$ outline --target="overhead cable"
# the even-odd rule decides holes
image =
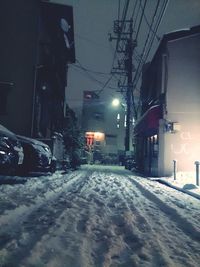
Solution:
[[[169,2],[169,0],[166,0],[163,4],[159,17],[157,21],[157,23],[155,27],[155,32],[152,36],[150,42],[147,52],[144,59],[143,58],[144,62],[143,64],[146,63],[147,59],[151,49],[153,42],[155,38],[155,34],[157,32],[163,18]],[[139,73],[138,71],[138,76],[134,83],[134,88],[136,87],[142,72],[142,68],[141,67]],[[135,77],[136,79],[136,76]],[[138,108],[137,109],[138,111]]]
[[[141,25],[144,15],[145,8],[147,3],[147,0],[145,0],[144,7],[143,5],[142,15],[141,15],[138,27],[135,37],[136,41],[137,40]]]
[[[69,66],[74,68],[75,67],[77,71],[78,70],[81,71],[82,70],[88,78],[94,82],[95,82],[101,85],[102,86],[103,84],[103,88],[106,87],[104,86],[106,82],[106,86],[107,84],[107,80],[105,83],[101,81],[98,80],[94,77],[87,71],[83,69],[77,68],[79,69],[76,68],[78,66],[72,64]],[[118,88],[114,87],[109,86],[109,87],[107,88],[116,90]],[[113,77],[112,76],[110,73],[110,77],[108,78],[109,82],[111,79],[109,79]]]

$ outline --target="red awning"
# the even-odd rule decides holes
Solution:
[[[159,119],[163,118],[162,117],[162,110],[160,105],[155,105],[157,106],[153,106],[148,110],[147,110],[141,118],[137,121],[135,126],[134,129],[134,135],[143,135],[147,136],[152,135],[157,133],[159,125]]]

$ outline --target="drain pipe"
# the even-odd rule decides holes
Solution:
[[[195,163],[194,163],[196,166],[196,185],[199,186],[199,168],[200,162],[199,161],[195,161]]]
[[[177,166],[177,160],[173,160],[173,170],[174,180],[176,180]]]

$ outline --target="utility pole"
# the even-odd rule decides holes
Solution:
[[[110,41],[115,40],[117,41],[116,46],[116,53],[122,55],[122,60],[118,60],[118,65],[117,67],[113,67],[112,73],[115,74],[121,75],[125,75],[127,79],[127,84],[125,85],[117,85],[121,88],[121,92],[125,92],[126,106],[126,121],[125,144],[125,152],[129,151],[130,149],[130,132],[132,119],[131,112],[131,105],[133,105],[132,98],[131,99],[133,87],[132,80],[132,74],[134,69],[133,66],[132,61],[133,55],[133,51],[136,45],[136,41],[133,40],[133,22],[132,20],[128,20],[122,21],[118,20],[114,22],[114,31],[113,31],[116,36],[117,37],[112,37],[110,34]]]
[[[127,83],[126,98],[127,107],[126,122],[126,127],[125,144],[125,151],[129,151],[130,149],[130,132],[131,114],[131,106],[132,102],[131,99],[132,81],[132,58],[133,54],[132,35],[132,31],[133,33],[132,26],[132,19],[130,22],[130,30],[129,37],[127,41],[126,47],[126,51],[127,57],[125,66],[127,73],[127,78],[128,85]]]

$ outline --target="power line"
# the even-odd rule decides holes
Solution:
[[[141,58],[141,59],[138,65],[135,75],[133,82],[134,83],[137,78],[138,73],[141,71],[141,69],[140,71],[142,65],[145,63],[144,56],[146,56],[145,52],[146,52],[147,45],[150,39],[151,29],[154,23],[155,18],[157,13],[160,1],[161,0],[158,0],[156,6],[152,19],[150,29],[149,27],[149,32],[148,32],[146,40],[142,51]],[[144,12],[144,7],[143,9],[143,14]]]
[[[127,153],[130,149],[130,131],[131,109],[131,101],[132,79],[132,67],[133,67],[132,63],[133,49],[135,45],[132,38],[133,32],[133,23],[132,19],[128,20],[126,18],[128,9],[129,1],[127,0],[124,6],[122,17],[122,20],[118,20],[114,22],[114,31],[115,37],[110,39],[116,39],[116,45],[115,56],[113,61],[113,73],[118,74],[125,74],[123,85],[121,83],[121,75],[118,85],[122,94],[125,93],[126,105],[126,121],[125,144],[125,150]],[[118,62],[117,67],[114,67],[114,63],[116,58],[117,53],[121,53],[123,56]],[[122,45],[121,43],[122,40]]]
[[[161,22],[168,4],[169,0],[163,0],[163,4],[160,4],[161,0],[157,0],[155,7],[154,12],[151,19],[151,23],[147,18],[145,10],[147,6],[147,0],[141,1],[143,0],[135,0],[133,7],[133,10],[131,15],[131,19],[133,22],[132,32],[134,33],[135,37],[133,42],[136,44],[137,40],[139,36],[143,25],[143,20],[147,24],[148,28],[146,39],[143,47],[142,52],[140,55],[135,48],[132,55],[135,59],[136,64],[137,62],[137,66],[132,83],[133,89],[131,95],[135,116],[137,116],[138,109],[135,104],[134,96],[133,92],[136,88],[142,72],[142,67],[146,62],[148,58],[150,52],[152,48],[153,43],[155,39],[160,40],[160,38],[157,34],[158,28]],[[119,21],[121,5],[119,0],[118,5],[118,23],[117,25],[119,29],[113,32],[117,33],[117,38],[110,38],[117,40],[112,64],[112,68],[114,68],[114,64],[118,57],[118,69],[121,70],[121,62],[126,64],[127,56],[125,52],[127,47],[127,41],[126,34],[128,34],[127,26],[127,22],[128,22],[126,18],[129,5],[129,1],[127,0],[124,4],[121,19]],[[126,78],[120,75],[119,81],[119,85],[123,86],[126,82]],[[118,51],[122,51],[119,57]],[[125,80],[122,82],[123,79]],[[132,63],[132,57],[131,60]]]
[[[144,59],[143,58],[144,63],[142,64],[145,64],[147,60],[148,56],[152,46],[153,42],[155,38],[155,33],[156,33],[161,22],[163,18],[167,7],[169,2],[169,0],[166,0],[163,4],[161,8],[161,10],[155,26],[155,30],[153,31],[156,32],[152,34],[148,49],[147,48],[147,52]],[[139,80],[140,76],[142,72],[142,68],[141,66],[139,73],[138,71],[138,75],[136,82],[135,80],[134,88],[136,87]],[[137,111],[139,107],[139,102],[138,104]],[[136,79],[136,76],[135,77]]]
[[[117,52],[119,48],[119,43],[121,39],[121,35],[124,29],[125,23],[126,18],[129,5],[130,1],[131,0],[126,0],[126,2],[124,6],[121,20],[121,28],[119,32],[116,44],[116,46],[115,50],[112,64],[112,68],[111,69],[113,68],[117,53]]]
[[[93,74],[106,75],[110,75],[110,73],[108,73],[97,71],[92,70],[87,68],[82,65],[78,59],[76,59],[76,60],[79,65],[78,67],[76,64],[73,65],[80,68],[88,72],[95,73]]]
[[[150,30],[154,33],[155,33],[158,40],[159,42],[160,38],[157,34],[156,34],[152,28],[152,27],[149,22],[145,13],[144,11],[144,19],[146,22]],[[139,1],[141,9],[143,10],[144,8],[142,5],[142,3],[143,2]]]
[[[79,38],[80,39],[81,39],[94,45],[97,46],[103,47],[108,49],[109,48],[102,43],[97,42],[91,39],[85,37],[81,35],[76,33],[75,36]]]
[[[103,85],[103,89],[105,87],[105,85],[104,87],[105,83],[101,81],[100,81],[93,77],[90,73],[85,70],[81,68],[76,69],[78,68],[76,68],[78,66],[71,64],[70,67],[75,67],[75,71],[76,70],[80,70],[80,71],[82,70],[85,75],[92,81],[97,83],[101,85]],[[116,87],[112,87],[110,86],[107,88],[115,90],[118,88]],[[107,79],[109,80],[112,75],[110,74],[111,76]],[[106,84],[107,86],[107,83]]]
[[[121,5],[121,0],[118,0],[118,21],[120,19]]]
[[[114,76],[110,76],[106,82],[104,83],[103,87],[99,90],[98,91],[98,96],[101,92],[102,94],[102,92],[105,88],[109,82],[110,82],[113,77]],[[110,88],[112,87],[107,87]],[[116,91],[116,88],[115,89]]]
[[[141,25],[144,15],[145,8],[147,3],[147,0],[145,0],[145,1],[142,11],[142,15],[141,15],[138,27],[135,37],[136,41],[140,30]]]
[[[133,85],[134,86],[136,86],[141,74],[142,65],[146,63],[149,53],[152,47],[153,42],[155,38],[155,33],[156,33],[161,22],[168,4],[169,0],[166,0],[163,4],[157,20],[156,22],[155,29],[150,38],[149,44],[147,49],[146,50],[147,41],[146,39],[145,45],[143,49],[143,53],[142,56],[143,64],[142,61],[141,61],[138,67],[134,78]],[[152,19],[152,25],[153,23],[158,9],[158,5],[160,1],[158,0],[158,1],[154,15]],[[144,54],[145,49],[147,52]],[[148,37],[149,39],[149,36]]]
[[[132,18],[134,22],[133,27],[133,32],[135,32],[135,28],[136,28],[137,21],[139,14],[140,7],[138,4],[138,9],[137,6],[137,4],[140,2],[137,0],[134,7],[132,17],[130,18]],[[134,19],[134,17],[135,12],[136,12],[136,16]],[[136,7],[137,9],[137,11],[136,11]]]
[[[136,0],[134,5],[133,10],[131,17],[131,19],[134,19],[135,14],[136,10],[136,7],[138,3],[138,0]],[[134,29],[134,24],[133,26],[133,31]]]

